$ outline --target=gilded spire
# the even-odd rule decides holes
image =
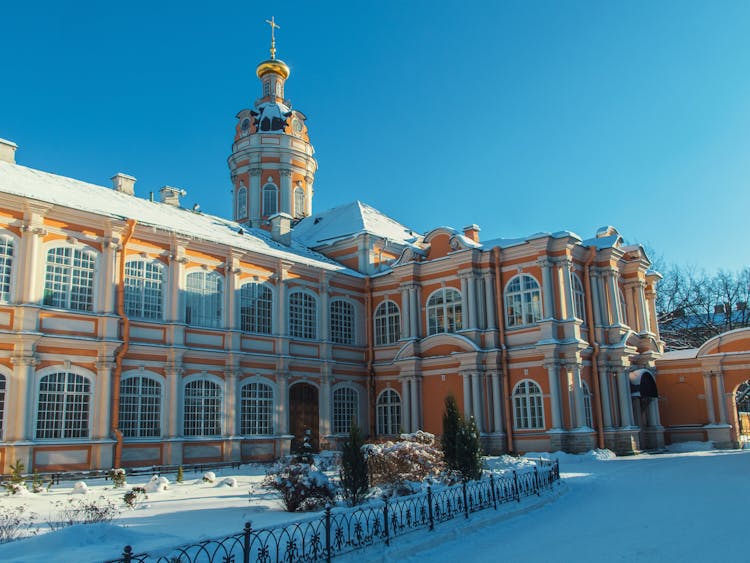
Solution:
[[[276,58],[275,37],[275,29],[281,29],[275,22],[275,18],[272,16],[271,20],[265,20],[270,25],[271,29],[271,43],[270,54],[272,60]]]

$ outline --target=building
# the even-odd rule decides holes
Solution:
[[[625,244],[616,229],[606,226],[586,240],[571,232],[538,233],[525,238],[480,240],[478,227],[438,227],[422,235],[359,201],[318,213],[313,208],[316,163],[305,118],[284,95],[290,68],[274,56],[257,66],[262,95],[251,108],[239,111],[229,164],[233,193],[233,221],[180,207],[181,189],[164,185],[158,202],[135,197],[133,176],[116,174],[109,189],[16,164],[14,142],[0,142],[0,473],[18,458],[37,471],[274,458],[290,451],[308,428],[316,446],[333,446],[348,432],[352,418],[373,438],[419,429],[440,433],[444,398],[452,392],[465,414],[475,416],[488,452],[582,450],[605,446],[623,454],[664,444],[654,371],[662,350],[655,314],[656,274],[641,246]]]

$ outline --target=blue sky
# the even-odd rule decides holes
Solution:
[[[359,198],[422,233],[438,225],[480,224],[482,238],[519,237],[542,231],[572,230],[587,239],[600,225],[615,225],[628,242],[642,242],[673,263],[734,270],[750,265],[747,223],[750,199],[750,2],[620,2],[548,0],[527,2],[419,1],[343,2],[248,2],[8,3],[2,14],[3,69],[0,78],[0,136],[19,143],[18,163],[105,185],[118,170],[137,176],[136,194],[145,197],[166,183],[187,189],[186,204],[199,203],[204,211],[229,217],[231,197],[227,160],[231,146],[236,114],[260,95],[254,67],[268,55],[269,32],[264,20],[274,15],[282,27],[277,33],[278,56],[293,69],[285,93],[307,117],[319,164],[314,209],[321,210]]]

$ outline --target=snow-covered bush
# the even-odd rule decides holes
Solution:
[[[87,484],[83,481],[79,481],[75,483],[73,489],[71,493],[74,494],[88,494],[89,490]]]
[[[3,485],[9,495],[21,495],[28,494],[28,490],[26,484],[23,474],[25,472],[26,468],[21,460],[17,460],[15,464],[10,464],[11,473],[7,481],[5,481]]]
[[[227,487],[233,488],[237,487],[237,481],[235,477],[226,477],[219,482],[218,486],[222,487],[226,486]]]
[[[216,477],[215,473],[211,471],[208,471],[203,474],[202,481],[205,482],[210,483],[214,483],[216,479]]]
[[[83,498],[77,499],[70,498],[66,502],[60,501],[54,502],[54,511],[48,520],[48,524],[53,531],[69,526],[77,524],[104,523],[112,521],[120,512],[115,502],[102,496],[98,498],[87,499]]]
[[[402,434],[399,441],[395,442],[388,441],[378,444],[366,444],[363,449],[367,458],[370,480],[370,484],[374,486],[387,485],[394,485],[400,488],[407,481],[422,481],[428,477],[438,476],[445,468],[444,460],[442,451],[435,446],[435,437],[430,433],[419,431],[412,434]]]
[[[38,532],[34,527],[34,523],[37,518],[36,513],[26,513],[26,508],[22,505],[15,507],[6,507],[0,506],[0,544],[9,542],[20,537],[30,535],[34,535]]]
[[[122,488],[127,485],[126,480],[126,474],[125,469],[119,468],[114,468],[109,471],[109,476],[112,481],[115,488]]]
[[[315,465],[304,463],[291,463],[286,465],[282,464],[275,465],[266,476],[263,482],[264,486],[278,491],[281,495],[284,507],[288,512],[315,510],[334,498],[335,492],[327,476],[318,470]]]
[[[165,477],[153,475],[148,483],[144,487],[146,493],[153,493],[162,492],[169,488],[169,480]]]
[[[138,503],[142,500],[148,498],[146,494],[146,489],[142,487],[133,487],[132,489],[124,494],[123,499],[126,505],[128,505],[131,509],[135,509]]]
[[[45,490],[45,488],[48,492],[52,485],[52,480],[46,481],[43,478],[37,471],[34,471],[32,481],[32,492],[38,494]]]

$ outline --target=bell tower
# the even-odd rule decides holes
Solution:
[[[244,109],[238,113],[232,152],[228,160],[233,187],[233,219],[248,226],[270,230],[269,217],[279,213],[286,214],[296,220],[312,214],[313,183],[318,162],[313,157],[314,151],[309,138],[305,114],[293,109],[290,101],[285,98],[285,83],[290,74],[290,69],[284,62],[276,58],[275,32],[279,27],[273,18],[265,21],[271,26],[271,39],[270,58],[260,63],[256,69],[256,74],[261,83],[261,97],[255,100],[252,108]]]

